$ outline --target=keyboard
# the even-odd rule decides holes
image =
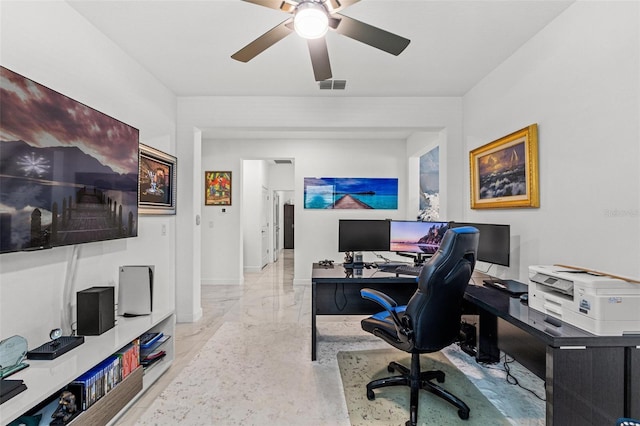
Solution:
[[[403,266],[399,266],[393,271],[397,274],[409,275],[414,276],[419,276],[422,269],[422,265],[417,266],[415,265],[401,265]]]
[[[384,263],[377,263],[376,265],[379,270],[385,272],[394,272],[398,267],[403,266],[410,266],[406,263],[396,262],[386,262]]]

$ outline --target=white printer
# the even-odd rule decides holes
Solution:
[[[597,335],[607,335],[640,334],[640,285],[602,275],[555,266],[529,266],[529,307]]]

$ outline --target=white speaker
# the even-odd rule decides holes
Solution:
[[[153,289],[154,265],[128,265],[119,267],[118,311],[118,315],[123,316],[134,316],[147,315],[152,312],[153,304]]]

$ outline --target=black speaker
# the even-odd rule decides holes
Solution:
[[[114,287],[94,287],[77,292],[77,334],[83,336],[99,335],[114,327],[115,323]]]

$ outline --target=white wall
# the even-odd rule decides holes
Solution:
[[[141,142],[170,153],[175,152],[176,99],[165,87],[100,33],[65,2],[43,2],[1,1],[0,47],[2,65],[139,129]],[[15,334],[25,336],[31,349],[47,341],[50,329],[63,326],[61,320],[63,308],[75,316],[75,292],[89,287],[118,284],[118,265],[135,264],[155,264],[157,288],[155,306],[174,306],[175,261],[175,216],[139,217],[138,238],[78,245],[75,252],[72,246],[27,253],[12,253],[0,255],[0,337],[5,338]],[[161,236],[161,226],[167,227],[167,236]]]
[[[640,274],[640,114],[639,102],[640,86],[640,14],[638,2],[576,2],[475,87],[464,98],[464,145],[468,151],[533,123],[539,123],[540,209],[467,210],[464,219],[479,222],[512,224],[512,265],[510,270],[499,270],[500,274],[526,279],[528,265],[561,263],[580,266],[638,278]],[[469,176],[468,164],[462,162],[459,173]],[[464,185],[461,189],[469,201],[469,187]]]

